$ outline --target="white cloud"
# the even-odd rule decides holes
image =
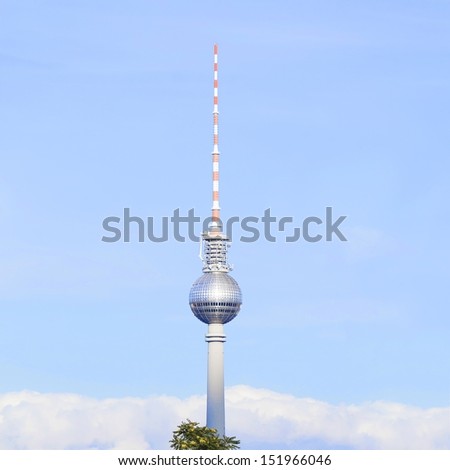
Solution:
[[[229,390],[228,397],[229,426],[244,441],[250,441],[273,447],[297,448],[306,447],[314,443],[322,447],[368,449],[431,449],[450,448],[450,407],[423,409],[396,403],[378,401],[359,405],[334,405],[309,398],[297,398],[293,396],[245,386],[237,386]]]
[[[242,448],[321,448],[394,449],[437,449],[450,447],[450,408],[423,409],[396,403],[376,402],[359,405],[334,405],[308,398],[297,398],[293,396],[241,385],[227,389],[227,426],[229,435],[235,435],[242,440]],[[120,449],[167,449],[172,432],[181,421],[187,418],[202,422],[205,408],[205,396],[194,396],[184,399],[166,396],[155,396],[144,398],[95,399],[73,394],[45,394],[25,391],[0,395],[0,449],[72,449],[95,448]]]

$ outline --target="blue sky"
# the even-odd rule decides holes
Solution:
[[[220,47],[220,92],[221,203],[223,216],[261,216],[268,207],[276,217],[289,216],[300,222],[307,216],[324,217],[326,206],[347,218],[341,226],[349,242],[241,243],[235,240],[229,254],[245,300],[239,317],[226,327],[226,383],[319,400],[335,405],[384,401],[425,408],[450,406],[449,341],[449,202],[450,8],[449,1],[264,1],[258,2],[104,1],[3,1],[0,7],[0,164],[1,263],[0,302],[0,392],[74,393],[95,399],[168,395],[185,398],[206,393],[206,327],[192,316],[187,302],[190,286],[201,273],[197,243],[101,242],[103,218],[122,215],[124,206],[140,217],[169,217],[177,207],[184,215],[191,207],[202,217],[209,216],[212,137],[212,48],[215,41]]]

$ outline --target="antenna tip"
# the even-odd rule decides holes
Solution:
[[[218,45],[216,42],[214,45],[214,54],[217,54],[218,52]]]

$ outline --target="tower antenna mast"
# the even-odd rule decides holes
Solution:
[[[214,43],[214,78],[213,119],[213,150],[212,154],[213,168],[213,188],[212,197],[213,201],[212,208],[212,222],[211,227],[212,231],[221,231],[220,213],[219,194],[219,162],[220,154],[218,144],[219,146],[218,121],[219,117],[218,104],[218,45]]]

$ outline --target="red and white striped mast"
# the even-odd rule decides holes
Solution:
[[[219,160],[220,156],[219,147],[218,118],[219,114],[218,105],[218,45],[214,43],[214,76],[213,87],[214,91],[213,100],[213,140],[212,163],[213,167],[212,176],[212,206],[211,221],[208,226],[208,230],[202,234],[202,244],[201,257],[203,261],[203,272],[210,272],[217,271],[224,272],[228,272],[232,269],[227,260],[227,250],[229,243],[227,235],[222,232],[223,227],[220,217],[219,192]]]
[[[218,119],[219,115],[218,106],[218,45],[214,43],[214,76],[213,121],[213,150],[212,154],[213,168],[213,188],[212,197],[213,201],[212,210],[212,222],[210,225],[211,231],[216,232],[221,232],[222,228],[220,218],[219,191],[219,160],[220,154],[218,146],[219,141],[218,128]]]

